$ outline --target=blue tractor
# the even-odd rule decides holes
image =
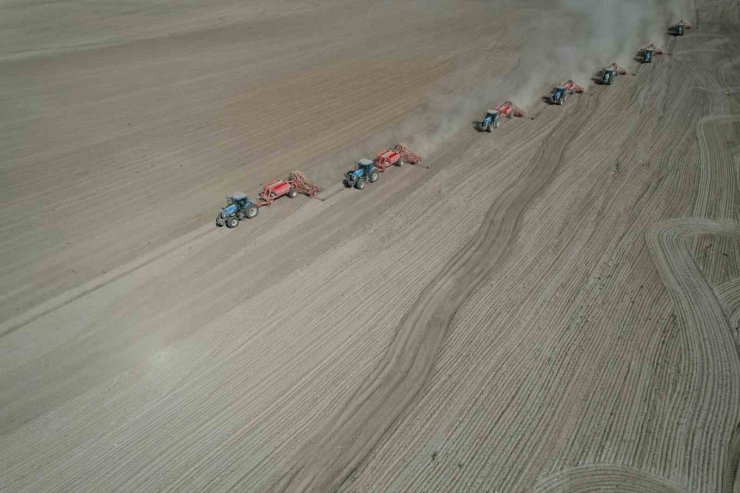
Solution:
[[[227,206],[223,208],[216,218],[216,225],[220,227],[225,226],[229,228],[236,228],[241,220],[254,218],[258,213],[259,208],[257,204],[250,200],[245,194],[240,193],[236,193],[227,198]]]
[[[559,85],[553,92],[550,99],[551,99],[552,104],[556,104],[561,105],[565,104],[567,97],[567,92],[565,87]]]
[[[655,54],[655,50],[648,48],[643,50],[643,63],[652,63]]]
[[[484,118],[479,124],[479,130],[482,131],[492,132],[493,128],[498,128],[500,125],[500,115],[498,111],[489,109],[486,113]]]
[[[613,83],[615,76],[615,71],[610,68],[605,68],[603,71],[601,80],[602,84],[606,85],[610,85]]]
[[[365,188],[367,182],[372,183],[376,182],[379,177],[379,171],[374,161],[367,159],[362,159],[357,162],[356,169],[346,173],[344,182],[346,186],[350,188],[353,187],[359,190],[361,190]]]

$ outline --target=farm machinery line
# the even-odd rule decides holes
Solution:
[[[227,202],[216,217],[216,225],[220,227],[235,228],[243,219],[251,219],[257,216],[260,208],[269,206],[281,197],[295,198],[299,193],[323,201],[318,195],[321,190],[320,186],[308,180],[304,173],[300,171],[293,171],[284,179],[276,179],[264,185],[257,198],[253,200],[243,193],[234,193],[226,198]],[[348,172],[344,183],[362,190],[367,182],[374,183],[378,178],[379,174],[392,166],[400,166],[407,163],[416,165],[422,161],[422,156],[412,151],[405,144],[398,144],[394,147],[380,152],[374,160],[363,159],[358,162],[356,170]]]
[[[264,185],[257,198],[253,200],[243,193],[235,193],[228,197],[226,206],[222,208],[216,219],[216,225],[235,229],[241,220],[254,218],[258,213],[260,208],[271,205],[274,201],[284,196],[294,198],[299,194],[323,200],[316,195],[322,190],[318,185],[308,180],[301,171],[293,171],[284,179],[274,180]],[[413,152],[406,145],[398,143],[395,147],[379,152],[374,159],[361,159],[356,163],[355,168],[344,175],[344,186],[363,190],[368,183],[375,183],[383,172],[392,166],[401,166],[406,163],[415,165],[422,162],[422,156]],[[525,111],[509,100],[487,111],[482,121],[476,123],[479,131],[492,132],[493,128],[498,128],[504,118],[525,117]],[[577,84],[571,79],[556,87],[546,99],[551,104],[564,105],[569,95],[585,92],[584,87]],[[613,63],[600,71],[594,79],[595,84],[611,85],[618,75],[627,75],[627,69]],[[639,51],[640,59],[643,63],[651,63],[655,55],[671,54],[664,49],[651,44]],[[690,24],[681,21],[670,29],[677,35],[683,35],[684,30],[693,28]]]

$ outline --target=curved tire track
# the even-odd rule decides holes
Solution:
[[[635,493],[687,493],[689,491],[664,479],[632,468],[622,466],[594,464],[567,469],[542,479],[537,484],[534,490],[542,493],[559,492],[577,493],[599,491],[615,491]]]
[[[457,258],[447,265],[423,291],[411,310],[403,319],[381,363],[348,400],[346,405],[329,421],[330,425],[315,436],[316,450],[301,453],[295,466],[275,485],[277,490],[306,490],[329,491],[338,489],[390,429],[423,387],[431,371],[448,329],[457,311],[464,302],[494,270],[506,254],[508,247],[515,238],[527,206],[556,175],[571,137],[583,128],[599,98],[578,99],[580,105],[590,106],[573,112],[572,124],[556,126],[546,138],[525,179],[514,184],[495,200],[487,214],[487,219],[472,242],[464,247]]]
[[[726,219],[733,219],[737,213],[736,204],[736,190],[740,188],[740,178],[736,174],[731,164],[733,162],[731,153],[725,146],[717,127],[719,125],[740,121],[740,116],[734,115],[713,115],[702,118],[698,123],[696,131],[699,147],[701,163],[701,172],[693,215],[700,217],[716,217]],[[730,163],[726,166],[717,166],[716,163]],[[727,186],[732,182],[736,186]]]
[[[684,327],[690,350],[689,362],[693,368],[690,400],[694,402],[690,420],[678,430],[675,442],[677,448],[683,447],[685,473],[692,491],[716,491],[722,485],[722,491],[732,491],[732,485],[722,484],[726,469],[736,466],[738,457],[731,457],[733,432],[740,419],[740,358],[731,331],[730,325],[714,292],[690,254],[690,239],[697,235],[740,236],[740,225],[734,222],[692,218],[677,218],[656,223],[647,232],[647,242],[655,264],[673,302],[678,321]]]

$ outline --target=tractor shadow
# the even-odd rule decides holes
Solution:
[[[541,97],[543,103],[547,104],[548,105],[554,105],[554,103],[553,103],[550,95],[545,95]]]
[[[475,120],[473,121],[470,122],[470,123],[474,130],[475,130],[479,133],[489,133],[480,128],[481,121]]]

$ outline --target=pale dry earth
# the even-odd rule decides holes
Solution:
[[[473,1],[340,2],[335,0],[231,2],[4,2],[0,4],[0,459],[1,491],[517,491],[739,492],[740,447],[740,115],[740,8],[737,1],[696,1],[698,29],[664,42],[673,54],[638,67],[609,87],[593,86],[561,107],[532,104],[532,119],[508,121],[492,135],[476,133],[468,123],[504,96],[481,93],[481,81],[515,72],[524,40],[511,23],[534,23],[545,0],[495,5]],[[325,186],[324,201],[285,198],[235,230],[217,229],[212,222],[225,194],[239,190],[254,194],[259,184],[298,168]],[[362,192],[343,189],[338,179],[353,161],[400,139],[423,149],[428,167],[393,168]]]

